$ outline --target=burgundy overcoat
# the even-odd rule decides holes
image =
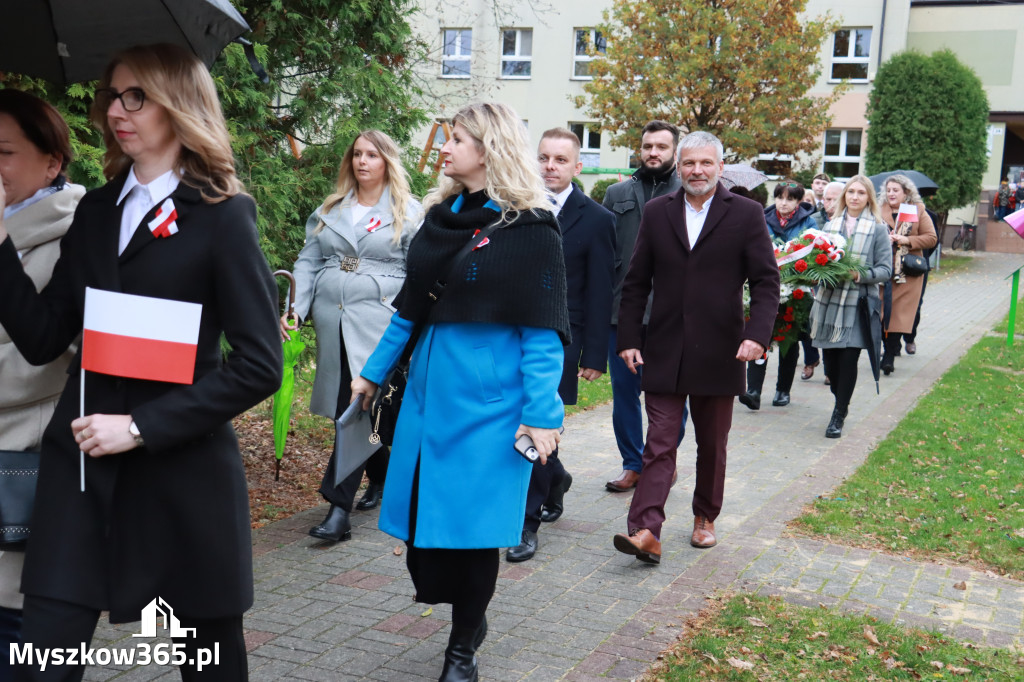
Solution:
[[[640,348],[644,362],[642,387],[645,392],[703,395],[737,395],[745,390],[745,364],[735,357],[742,340],[750,339],[768,347],[779,304],[779,271],[760,203],[733,194],[719,183],[703,228],[691,250],[685,222],[684,189],[651,200],[645,207],[636,244],[625,278],[618,319],[617,350]],[[751,293],[750,319],[744,322],[743,285],[749,280]],[[644,310],[653,284],[653,308],[646,335],[643,331]]]

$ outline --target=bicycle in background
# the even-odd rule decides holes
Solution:
[[[957,234],[952,241],[951,248],[954,250],[960,249],[964,251],[975,250],[976,246],[976,237],[977,225],[963,222]]]

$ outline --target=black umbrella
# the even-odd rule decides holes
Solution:
[[[910,179],[916,186],[922,196],[926,196],[934,194],[939,189],[938,185],[927,176],[920,172],[912,170],[895,170],[883,172],[868,177],[873,182],[876,192],[881,192],[884,190],[885,182],[890,176],[898,174],[903,175]]]
[[[160,43],[172,43],[187,48],[210,66],[225,46],[249,29],[248,24],[228,0],[21,0],[6,3],[0,23],[0,71],[39,77],[60,85],[98,79],[114,54],[131,46]]]
[[[876,386],[876,394],[880,393],[879,381],[880,375],[880,356],[882,329],[881,316],[881,303],[877,298],[861,294],[857,302],[858,309],[857,313],[863,334],[869,360]]]

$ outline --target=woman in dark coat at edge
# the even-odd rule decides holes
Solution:
[[[478,680],[475,652],[486,634],[485,611],[496,586],[500,548],[519,544],[532,464],[513,449],[516,438],[527,433],[540,453],[539,467],[556,447],[564,410],[558,391],[569,330],[564,262],[559,229],[521,118],[506,104],[475,104],[460,110],[453,119],[453,138],[442,147],[445,178],[423,201],[428,213],[408,252],[406,284],[396,300],[397,312],[379,344],[352,385],[352,395],[371,396],[400,357],[417,323],[423,326],[411,358],[409,380],[396,429],[379,521],[381,529],[407,543],[407,563],[419,602],[452,604],[452,626],[440,681],[465,682]],[[505,221],[448,275],[452,260],[476,233],[498,221]],[[447,284],[437,303],[432,305],[427,293],[439,279]]]
[[[85,417],[79,415],[81,352],[72,363],[66,387],[43,437],[38,489],[23,578],[25,605],[23,636],[35,649],[88,648],[101,611],[114,623],[138,621],[147,606],[171,612],[185,628],[195,628],[194,636],[175,638],[183,680],[239,681],[248,679],[241,615],[254,603],[249,507],[245,473],[230,419],[273,393],[280,383],[282,363],[275,283],[258,244],[255,206],[235,174],[230,141],[211,75],[199,60],[178,46],[160,45],[127,49],[114,58],[100,82],[92,115],[106,142],[104,169],[110,182],[82,198],[49,284],[39,294],[20,266],[13,244],[0,226],[0,322],[29,361],[44,364],[63,352],[83,328],[85,287],[202,305],[193,382],[187,385],[84,372]],[[22,673],[30,680],[81,680],[83,665],[30,665]],[[168,195],[175,206],[177,231],[158,238],[148,227]],[[220,664],[199,670],[194,663],[199,649],[219,648]],[[80,490],[80,450],[85,453],[84,492]],[[231,350],[222,354],[222,335]]]
[[[801,202],[806,192],[802,184],[787,178],[776,185],[773,193],[774,205],[765,209],[765,221],[773,243],[785,242],[800,236],[805,230],[817,228],[817,224],[813,217],[815,210],[811,204]],[[790,394],[799,357],[799,345],[794,342],[785,354],[779,353],[776,392],[772,402],[772,406],[787,406],[790,402]],[[739,397],[739,401],[753,411],[759,409],[762,389],[767,367],[767,355],[747,364],[747,391]],[[805,337],[810,341],[806,331],[800,331],[801,342]]]

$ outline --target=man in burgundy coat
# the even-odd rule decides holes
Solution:
[[[642,381],[649,424],[641,476],[633,496],[628,517],[628,532],[614,536],[615,548],[649,563],[660,563],[664,509],[676,463],[677,439],[687,397],[697,445],[696,482],[692,505],[695,518],[691,545],[711,548],[716,542],[714,524],[722,506],[726,463],[726,449],[735,396],[745,391],[745,362],[759,358],[767,348],[779,304],[779,272],[760,204],[733,194],[717,182],[723,167],[723,146],[716,136],[705,132],[693,132],[680,141],[676,163],[683,187],[647,203],[624,284],[618,319],[617,350],[631,371],[644,365]],[[652,286],[655,295],[647,333],[643,336],[643,317]],[[750,319],[745,322],[742,295],[744,282],[750,282]]]

